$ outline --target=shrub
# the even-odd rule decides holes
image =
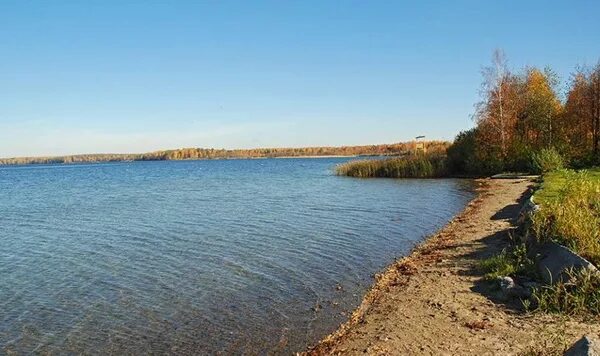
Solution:
[[[591,152],[587,153],[587,154],[580,157],[576,157],[571,160],[570,164],[573,168],[578,169],[587,168],[600,165],[600,155],[595,154]]]
[[[509,148],[506,165],[506,169],[515,172],[529,172],[531,169],[531,161],[532,153],[531,149],[527,144],[520,140],[517,140],[511,144]]]
[[[536,153],[533,153],[531,159],[531,169],[532,173],[540,174],[549,172],[557,170],[564,168],[564,159],[557,150],[553,148],[543,149]]]
[[[476,155],[476,141],[477,129],[472,129],[466,131],[460,132],[455,139],[452,145],[447,149],[447,163],[448,171],[453,174],[460,174],[477,175],[481,173],[481,165]]]

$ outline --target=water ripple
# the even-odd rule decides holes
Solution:
[[[372,281],[371,276],[451,218],[473,196],[471,182],[459,180],[361,180],[336,177],[330,169],[346,159],[281,159],[180,162],[148,162],[63,166],[0,167],[0,352],[66,354],[90,353],[137,354],[160,353],[289,353],[303,348],[334,329],[343,319],[341,313],[357,306],[361,296]]]

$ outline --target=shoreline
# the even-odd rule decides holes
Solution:
[[[403,155],[309,155],[305,156],[292,156],[248,157],[229,157],[207,158],[179,159],[151,159],[145,160],[141,159],[123,160],[118,159],[112,160],[75,161],[67,162],[41,162],[19,163],[0,163],[0,167],[36,166],[55,165],[62,165],[66,166],[71,165],[100,164],[122,163],[145,162],[179,162],[202,161],[233,160],[256,160],[279,159],[315,159],[338,158],[362,158],[379,157],[383,158],[400,157]]]
[[[528,178],[496,180],[477,179],[476,195],[459,214],[452,219],[440,230],[427,238],[412,250],[408,256],[398,259],[375,276],[375,281],[349,319],[315,345],[300,353],[302,355],[409,354],[517,354],[549,347],[548,340],[573,342],[586,333],[600,333],[599,323],[553,315],[523,312],[517,301],[502,300],[497,293],[482,283],[483,274],[477,266],[480,260],[499,253],[507,244],[511,230],[515,228],[512,222],[517,216],[523,200],[529,195],[532,182]]]

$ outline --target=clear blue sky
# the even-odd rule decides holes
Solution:
[[[504,48],[512,67],[551,65],[565,80],[577,64],[595,64],[600,57],[600,1],[327,1],[44,1],[0,0],[0,157],[13,156],[103,152],[137,152],[180,147],[207,147],[230,148],[275,146],[347,145],[398,142],[422,134],[430,138],[451,139],[458,132],[473,125],[470,118],[479,93],[481,66],[488,64],[494,48]]]

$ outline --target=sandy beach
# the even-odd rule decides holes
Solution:
[[[509,179],[495,180],[479,180],[478,196],[441,231],[428,239],[409,256],[397,261],[377,276],[374,284],[350,319],[337,330],[308,351],[309,355],[367,354],[372,355],[404,354],[445,355],[515,355],[556,348],[572,343],[586,333],[600,334],[600,325],[596,322],[545,314],[524,312],[517,301],[505,301],[482,280],[483,274],[478,267],[479,261],[500,252],[508,243],[514,219],[518,214],[522,200],[528,196],[533,183],[525,179]]]

